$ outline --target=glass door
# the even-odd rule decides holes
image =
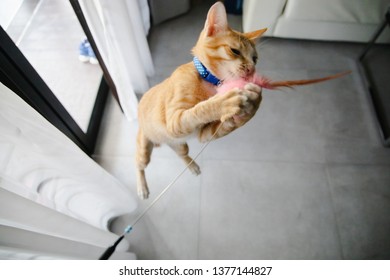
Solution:
[[[77,0],[66,1],[62,0],[5,0],[0,2],[0,24],[2,28],[1,43],[1,51],[4,62],[1,66],[1,77],[5,84],[12,89],[73,140],[85,151],[90,155],[93,151],[98,129],[108,90],[107,79],[112,90],[116,91],[107,72],[103,72],[104,67],[99,56]],[[26,86],[22,86],[22,79],[25,80]]]

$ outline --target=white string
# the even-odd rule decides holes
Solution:
[[[134,221],[134,222],[125,228],[124,234],[126,234],[130,233],[133,228],[146,214],[154,205],[176,182],[183,174],[189,167],[200,155],[210,143],[214,138],[216,134],[217,134],[223,123],[222,121],[210,139],[205,143],[201,149],[196,155],[187,165],[163,190],[151,203]]]

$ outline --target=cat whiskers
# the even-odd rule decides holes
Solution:
[[[270,42],[273,41],[273,38],[268,38],[266,39],[262,39],[260,42],[257,46],[258,49],[259,47],[259,49],[263,47]]]

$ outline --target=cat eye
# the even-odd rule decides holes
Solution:
[[[232,53],[237,56],[240,56],[241,54],[239,50],[237,49],[231,48]]]
[[[255,64],[257,63],[258,57],[257,56],[253,56],[252,59]]]

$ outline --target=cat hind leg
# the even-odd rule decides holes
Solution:
[[[188,169],[195,175],[199,175],[201,173],[200,168],[194,160],[188,155],[189,151],[189,148],[186,142],[182,144],[169,144],[169,145],[176,153],[180,158],[182,158],[186,165],[188,165]]]
[[[136,157],[135,162],[136,160],[136,166],[137,186],[137,190],[138,196],[142,199],[147,199],[149,196],[149,190],[146,179],[145,174],[145,169],[149,163],[151,155],[154,145],[150,140],[145,137],[141,129],[139,129],[137,137]]]

